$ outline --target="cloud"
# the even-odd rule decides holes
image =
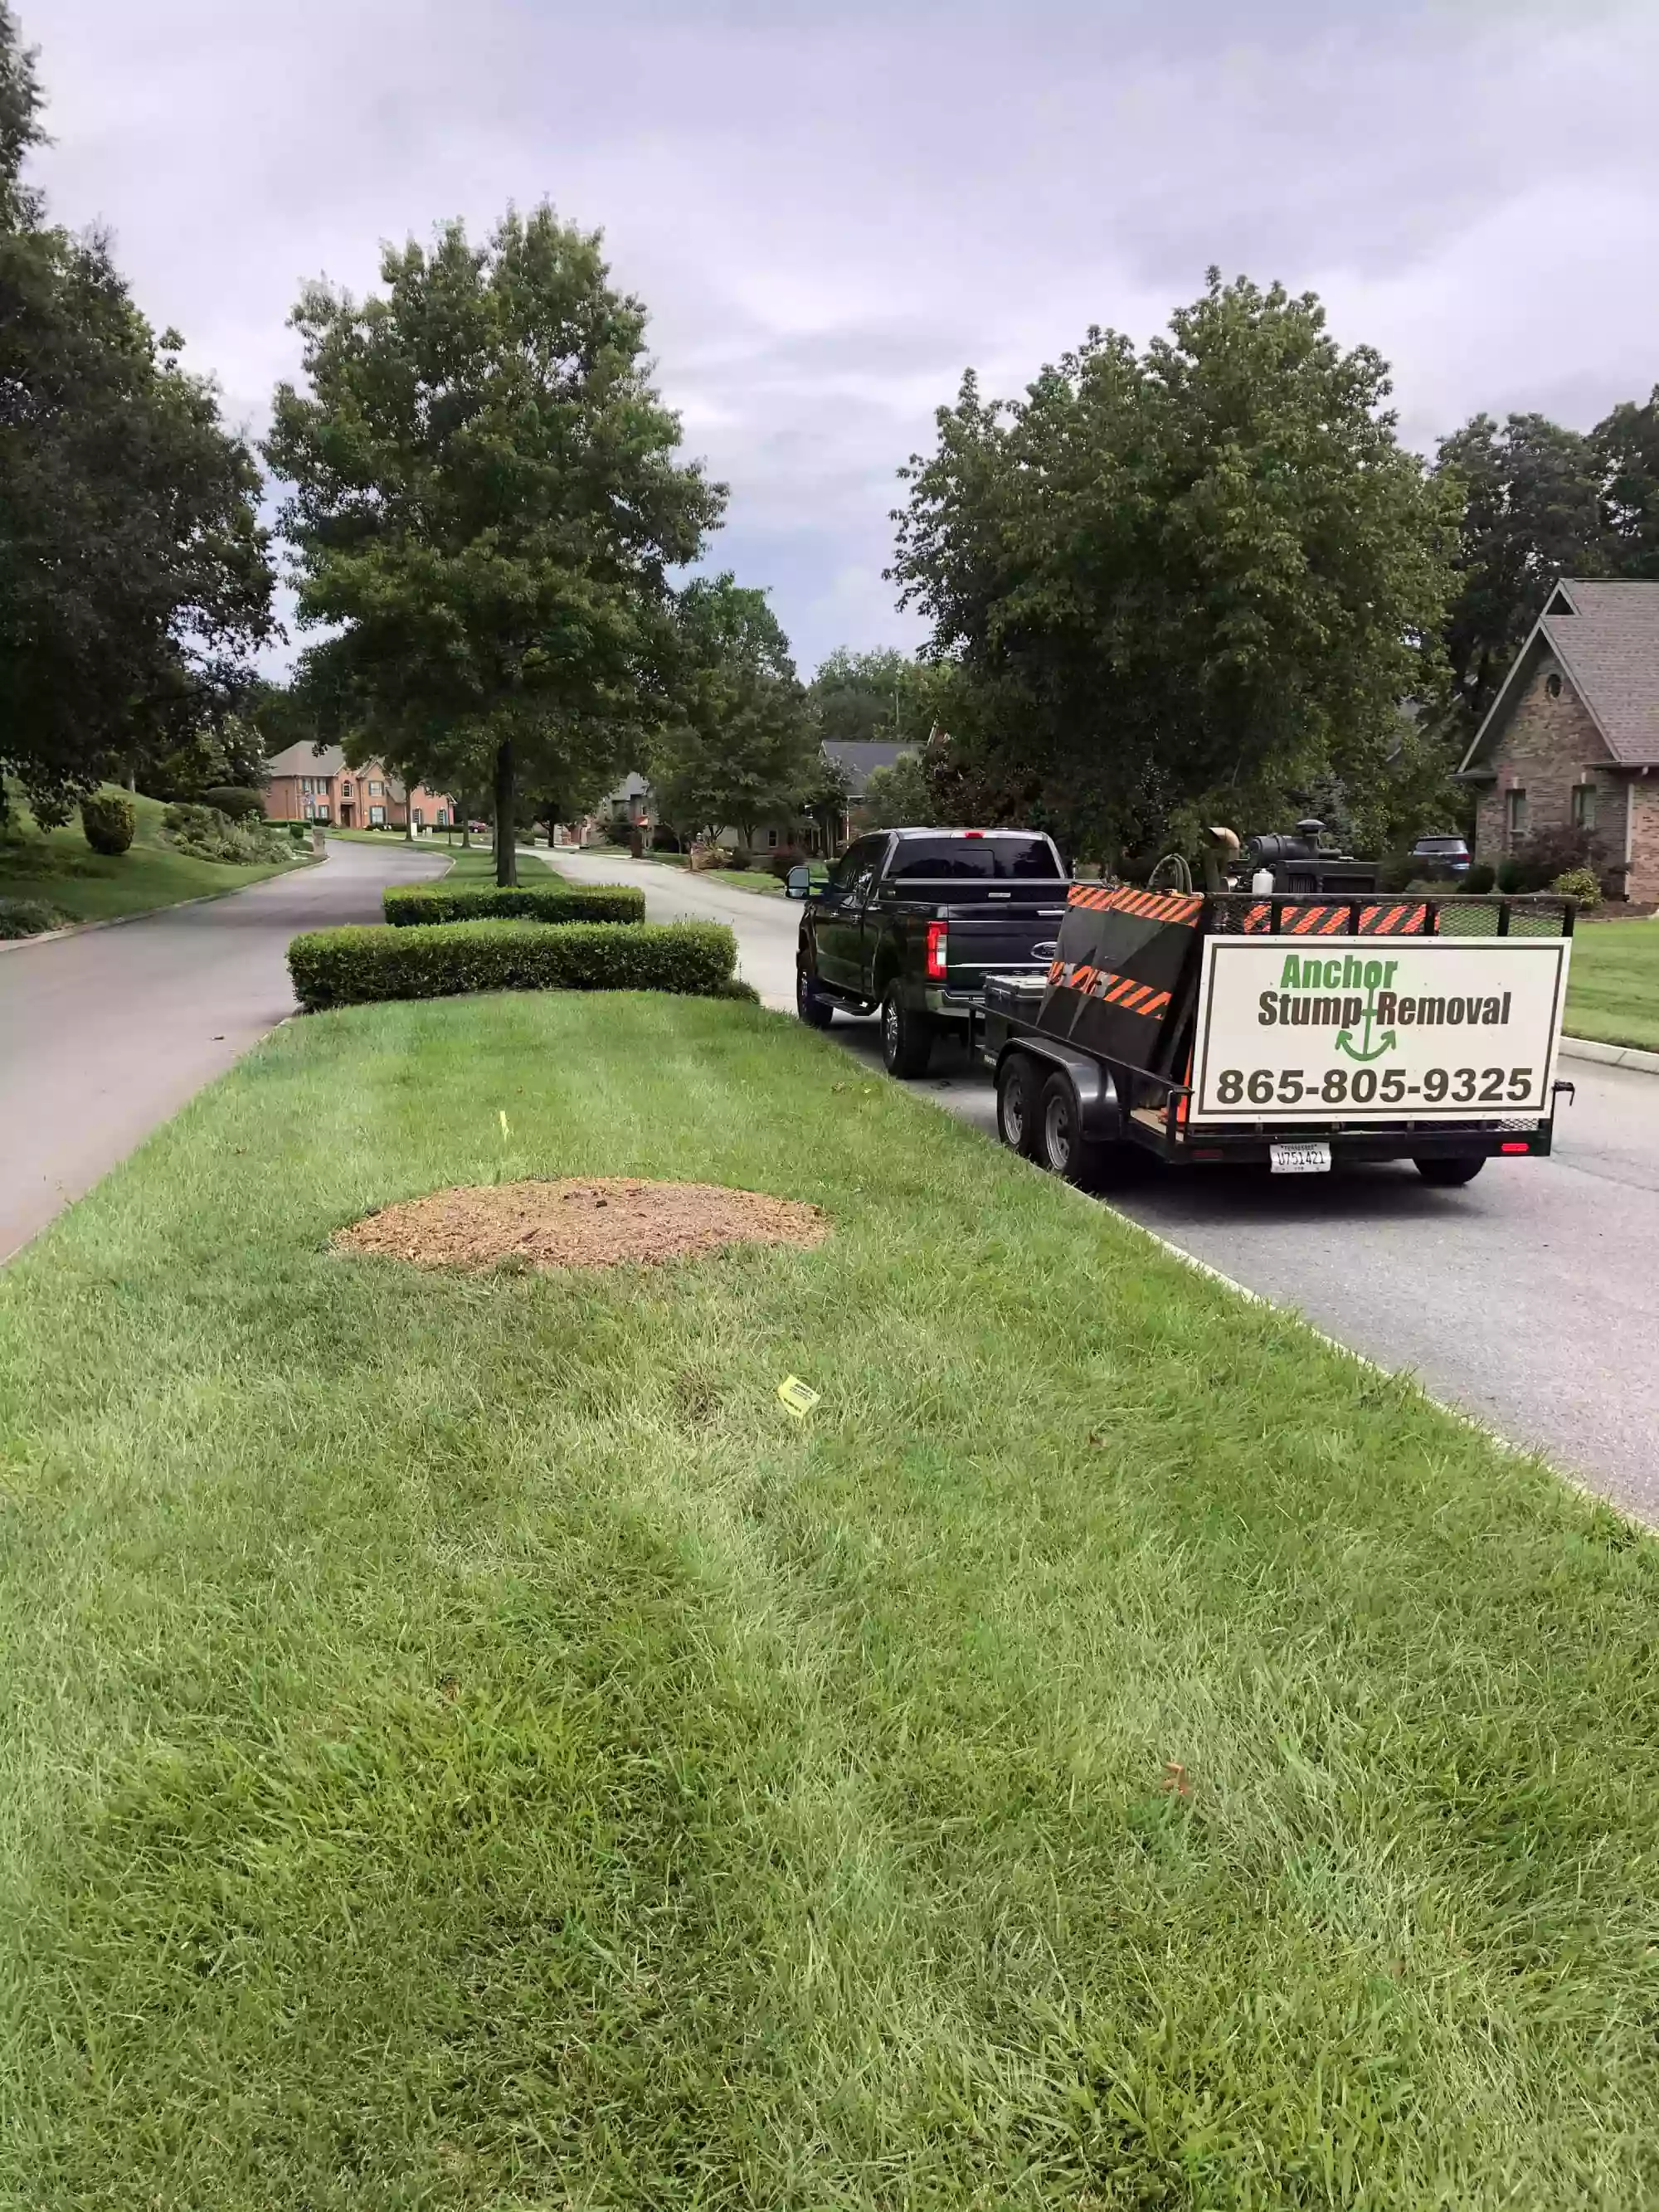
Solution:
[[[562,0],[298,0],[260,11],[210,0],[33,0],[23,27],[40,47],[57,140],[40,173],[64,220],[108,222],[142,305],[186,331],[193,361],[218,373],[231,414],[262,428],[272,383],[296,365],[286,316],[302,281],[319,273],[361,290],[374,282],[379,246],[459,213],[483,230],[507,204],[551,198],[564,215],[605,228],[617,278],[647,301],[661,383],[732,499],[714,560],[768,586],[805,665],[835,645],[913,641],[884,582],[896,475],[971,362],[991,390],[1012,391],[1096,321],[1146,337],[1200,286],[1207,263],[1322,291],[1342,338],[1375,342],[1393,360],[1403,431],[1423,446],[1477,409],[1543,408],[1581,425],[1659,379],[1659,299],[1648,279],[1659,178],[1650,112],[1659,74],[1659,13],[1644,0],[1449,0],[1379,9],[1364,0],[1029,1],[1023,10],[933,0],[613,0],[601,11]]]

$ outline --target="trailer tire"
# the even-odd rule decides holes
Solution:
[[[797,964],[797,1010],[799,1018],[805,1024],[822,1030],[830,1029],[835,1018],[832,1003],[821,994],[816,983],[808,975],[804,966]]]
[[[883,1000],[881,1010],[881,1031],[884,1063],[890,1075],[901,1079],[919,1078],[927,1072],[933,1042],[933,1028],[927,1014],[905,1006],[896,983],[890,986]]]
[[[1014,1052],[1006,1058],[999,1072],[997,1085],[997,1126],[1000,1142],[1025,1158],[1035,1160],[1038,1155],[1042,1083],[1037,1067],[1027,1054]]]
[[[1486,1163],[1484,1155],[1421,1156],[1413,1161],[1420,1178],[1431,1188],[1453,1188],[1465,1186],[1480,1172]]]
[[[1049,1075],[1040,1094],[1034,1156],[1041,1166],[1084,1190],[1095,1188],[1103,1176],[1107,1148],[1082,1136],[1080,1109],[1075,1088],[1067,1073],[1059,1070]]]

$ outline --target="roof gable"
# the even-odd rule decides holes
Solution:
[[[1561,578],[1465,756],[1460,774],[1477,767],[1492,751],[1547,650],[1557,659],[1604,740],[1613,762],[1622,766],[1659,766],[1659,581]]]

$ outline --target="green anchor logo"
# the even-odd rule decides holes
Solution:
[[[1373,1027],[1375,1017],[1375,993],[1368,991],[1363,1018],[1364,1032],[1366,1048],[1361,1051],[1354,1044],[1352,1032],[1346,1029],[1340,1030],[1334,1042],[1336,1048],[1346,1053],[1357,1062],[1369,1062],[1376,1060],[1397,1046],[1397,1032],[1391,1029],[1383,1034],[1380,1041],[1373,1044]]]

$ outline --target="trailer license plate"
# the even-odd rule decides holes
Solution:
[[[1328,1141],[1276,1142],[1270,1145],[1271,1171],[1275,1174],[1302,1174],[1330,1172],[1332,1165],[1331,1146]]]

